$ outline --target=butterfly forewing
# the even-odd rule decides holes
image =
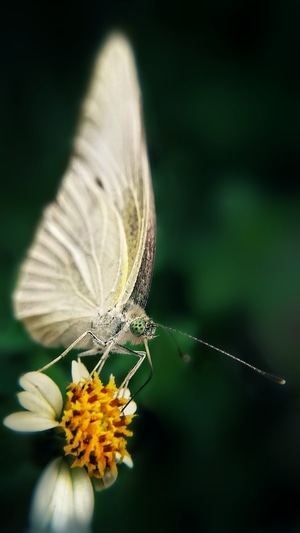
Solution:
[[[145,305],[150,285],[155,247],[155,221],[152,190],[140,108],[140,96],[133,57],[129,46],[123,37],[116,35],[110,37],[97,58],[89,90],[83,104],[71,160],[55,201],[46,208],[32,245],[22,266],[18,283],[14,296],[14,306],[17,317],[23,320],[32,337],[48,346],[60,345],[67,346],[115,306],[122,310],[131,297],[141,305]]]

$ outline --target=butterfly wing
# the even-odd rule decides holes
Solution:
[[[38,341],[48,346],[62,345],[67,346],[90,327],[95,317],[104,315],[108,310],[117,305],[123,308],[130,297],[144,308],[150,287],[155,247],[155,221],[153,195],[141,114],[140,95],[133,56],[126,40],[121,35],[112,35],[97,58],[91,83],[83,105],[71,160],[55,201],[46,208],[31,247],[23,264],[14,297],[15,315],[24,322],[31,335]]]

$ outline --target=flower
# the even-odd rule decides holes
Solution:
[[[119,464],[124,463],[129,467],[133,466],[132,459],[126,448],[127,439],[133,434],[128,428],[136,409],[136,403],[130,399],[130,391],[125,388],[117,389],[113,375],[105,387],[96,372],[91,376],[85,366],[79,361],[72,361],[72,383],[68,384],[65,406],[60,390],[54,381],[45,374],[38,372],[30,372],[22,376],[19,381],[24,390],[18,394],[19,403],[27,410],[11,414],[4,419],[4,424],[11,429],[23,432],[35,432],[54,429],[63,435],[63,458],[57,458],[48,465],[37,484],[32,502],[31,517],[32,531],[53,531],[57,532],[78,531],[87,532],[93,514],[94,502],[92,483],[96,490],[104,489],[113,484],[117,477]]]

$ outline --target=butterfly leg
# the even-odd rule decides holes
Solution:
[[[151,379],[153,372],[153,367],[151,357],[149,350],[148,343],[146,339],[144,339],[144,341],[145,351],[142,352],[138,351],[134,351],[130,350],[130,352],[137,356],[138,360],[136,364],[132,367],[123,381],[120,388],[127,388],[130,381],[137,371],[147,356],[148,364],[149,362],[150,372],[148,378],[147,378],[145,383],[140,388],[137,392],[147,384]]]
[[[105,343],[103,343],[103,345],[105,348],[105,349],[98,362],[91,373],[92,375],[95,371],[96,372],[99,374],[100,374],[108,358],[109,358],[112,346],[115,344],[112,340],[111,342]],[[95,336],[93,334],[94,339],[96,340]]]
[[[140,351],[134,351],[129,348],[125,346],[121,346],[123,354],[127,352],[133,354],[138,357],[138,360],[127,374],[120,387],[120,389],[126,389],[130,381],[137,371],[145,359],[147,353]],[[92,376],[95,371],[100,374],[111,352],[111,348],[115,344],[112,342],[107,345],[107,346],[100,359],[95,367],[91,373]]]
[[[101,345],[105,346],[105,343],[96,337],[91,331],[88,330],[83,333],[72,343],[57,357],[54,359],[49,363],[37,371],[42,372],[43,372],[62,359],[74,348],[75,348],[80,341],[81,341],[88,335],[92,336],[95,341],[99,344],[104,343]],[[93,350],[89,350],[91,356],[95,354],[95,350],[93,354]],[[86,355],[89,353],[87,352],[83,352],[83,353],[79,355]]]
[[[98,354],[102,352],[98,349],[99,348],[94,347],[90,349],[80,353],[79,355],[80,359],[82,357],[89,356],[93,356]],[[101,347],[103,350],[107,345],[107,343],[103,341],[95,335],[92,331],[88,331],[89,334],[98,346],[102,346]]]
[[[129,383],[132,378],[135,374],[145,359],[146,355],[146,352],[141,352],[135,351],[134,353],[138,358],[138,360],[128,373],[122,383],[120,387],[120,389],[124,389],[128,388]]]

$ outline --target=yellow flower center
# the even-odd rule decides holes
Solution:
[[[78,384],[72,383],[68,386],[67,399],[60,426],[64,429],[67,443],[64,447],[65,454],[75,457],[71,467],[85,467],[90,477],[102,478],[108,469],[117,472],[116,464],[122,462],[125,456],[130,457],[126,449],[126,437],[132,436],[132,431],[127,429],[127,425],[131,422],[134,415],[124,415],[120,409],[127,403],[127,399],[117,397],[118,389],[112,376],[107,386],[103,385],[96,372],[92,378]]]

